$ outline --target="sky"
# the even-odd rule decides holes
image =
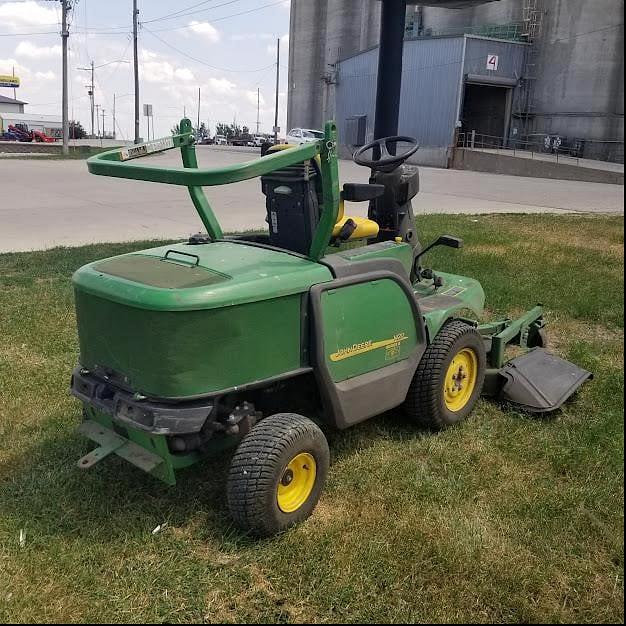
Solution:
[[[261,89],[260,132],[272,132],[274,113],[277,39],[281,39],[281,76],[279,117],[282,133],[286,132],[286,97],[289,37],[289,0],[178,0],[138,0],[140,29],[139,39],[141,135],[147,137],[147,124],[142,104],[152,104],[155,137],[168,135],[184,113],[196,123],[198,112],[198,87],[201,94],[200,118],[214,133],[216,122],[236,122],[256,130],[257,116],[257,89]],[[95,63],[95,102],[104,109],[105,131],[112,130],[113,95],[116,94],[116,125],[118,138],[133,139],[132,0],[74,0],[70,21],[69,56],[69,116],[80,121],[89,133],[91,125],[90,103],[86,85],[90,82],[90,72],[77,69]],[[61,73],[60,2],[56,0],[0,0],[0,74],[12,74],[13,68],[22,81],[16,93],[18,99],[27,102],[25,112],[61,116]],[[13,89],[0,88],[0,94],[13,97]]]

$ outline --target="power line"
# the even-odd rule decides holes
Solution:
[[[207,1],[191,6],[186,9],[183,9],[177,12],[149,20],[146,20],[142,23],[150,23],[184,17],[212,10],[239,2],[243,0],[228,0],[228,1],[214,6],[205,8],[195,11],[187,11],[202,4],[207,4]],[[207,0],[211,2],[216,0]]]
[[[273,7],[278,5],[283,4],[284,0],[279,0],[279,1],[260,6],[255,8],[221,17],[217,18],[211,20],[211,24],[223,21],[236,17],[253,13],[262,10]],[[190,25],[159,29],[152,32],[161,32],[181,30],[191,28],[195,25]]]
[[[211,65],[177,48],[144,26],[145,31],[176,52],[198,63],[211,69],[224,72],[241,73],[256,73],[264,71],[272,67],[275,67],[275,63],[273,63],[264,67],[256,69],[239,70],[223,68]]]

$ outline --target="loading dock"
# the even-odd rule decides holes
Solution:
[[[403,59],[403,82],[401,98],[399,130],[401,134],[415,137],[421,142],[421,148],[413,158],[415,163],[443,167],[447,166],[457,132],[461,131],[490,137],[496,147],[507,146],[509,136],[515,133],[512,121],[520,83],[523,76],[525,54],[528,44],[521,42],[466,35],[449,37],[423,37],[406,41]],[[343,156],[349,156],[361,142],[368,143],[374,136],[374,112],[377,75],[377,47],[340,61],[337,70],[336,98],[338,127]],[[355,119],[365,131],[355,132]]]

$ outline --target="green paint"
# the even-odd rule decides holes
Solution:
[[[378,244],[375,248],[370,246],[364,246],[362,242],[357,246],[353,247],[337,252],[331,248],[327,253],[327,256],[336,255],[348,261],[357,263],[369,260],[380,259],[395,259],[401,262],[407,272],[407,277],[411,273],[413,258],[412,248],[408,244],[389,241],[382,244]]]
[[[75,290],[122,304],[143,309],[166,311],[182,311],[218,309],[306,292],[312,285],[331,280],[332,276],[328,268],[305,258],[269,249],[227,241],[220,241],[215,243],[193,246],[182,243],[145,250],[141,252],[114,258],[119,265],[121,258],[128,267],[127,275],[136,277],[147,256],[157,260],[153,274],[147,274],[144,283],[106,273],[101,268],[111,261],[100,261],[83,266],[73,275]],[[178,263],[180,270],[191,279],[198,270],[208,270],[221,278],[218,283],[175,289],[155,286],[155,282],[163,280],[159,266],[166,270],[164,258],[167,253],[169,259],[167,268],[170,273],[174,273],[174,269],[168,265]],[[196,259],[184,256],[189,254],[196,255],[200,258],[195,269]],[[138,267],[133,270],[133,263]]]
[[[465,311],[471,311],[476,317],[480,317],[484,311],[485,296],[482,286],[478,281],[467,277],[440,272],[436,274],[444,280],[444,286],[436,291],[431,281],[423,281],[414,286],[420,306],[424,309],[424,319],[431,342],[447,321],[452,318],[457,317]],[[454,298],[456,302],[450,303],[450,297]]]
[[[417,336],[413,311],[405,293],[394,280],[383,279],[334,289],[322,293],[322,323],[325,355],[332,378],[336,382],[381,368],[407,358],[417,343]]]
[[[326,124],[325,139],[280,151],[262,158],[221,168],[203,169],[198,168],[191,123],[187,118],[180,122],[181,134],[125,149],[117,149],[104,152],[88,159],[87,164],[89,172],[98,175],[186,186],[195,207],[205,228],[213,241],[223,238],[222,229],[201,187],[229,184],[259,177],[269,173],[319,157],[323,188],[323,202],[321,208],[321,217],[313,239],[309,256],[316,261],[323,255],[330,241],[338,215],[340,194],[337,158],[337,127],[332,121]],[[183,166],[174,168],[138,165],[123,158],[126,152],[133,151],[137,158],[154,151],[155,144],[159,151],[180,147]]]
[[[76,290],[77,318],[82,366],[90,370],[111,369],[131,388],[147,395],[169,398],[181,398],[221,391],[297,370],[303,365],[301,354],[301,298],[299,294],[240,305],[202,310],[174,311],[145,310]]]
[[[321,167],[323,198],[320,220],[313,239],[310,251],[310,258],[317,259],[323,256],[331,239],[332,233],[338,217],[340,199],[339,176],[337,158],[337,130],[334,122],[327,122],[325,128],[325,138],[321,147]],[[290,149],[284,152],[291,152]]]
[[[125,435],[125,439],[154,455],[161,458],[163,462],[148,472],[154,477],[171,486],[176,485],[176,471],[189,467],[197,463],[205,456],[197,453],[173,454],[169,449],[166,437],[161,435],[151,435],[143,431],[125,426],[123,430]],[[111,416],[87,406],[86,411],[86,418],[88,422],[96,424],[103,428],[112,440],[118,437],[114,429],[114,424]],[[233,437],[218,436],[214,439],[206,443],[206,452],[215,454],[236,445],[237,439]],[[124,446],[118,446],[112,452],[143,469],[141,461],[136,461],[133,456],[124,453]],[[92,438],[97,444],[98,439]]]

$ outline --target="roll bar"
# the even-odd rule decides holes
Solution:
[[[336,148],[337,144],[337,131],[334,122],[326,123],[324,139],[285,150],[255,160],[220,168],[202,169],[198,167],[191,121],[186,118],[180,121],[180,134],[128,147],[119,148],[101,153],[88,159],[87,164],[89,172],[96,175],[184,186],[188,188],[193,203],[211,239],[215,240],[223,238],[223,231],[203,191],[202,187],[229,184],[258,177],[320,156],[323,192],[322,214],[309,253],[311,259],[318,260],[324,254],[336,222],[339,208],[339,184]],[[175,148],[180,148],[184,167],[171,167],[136,165],[130,161]]]

